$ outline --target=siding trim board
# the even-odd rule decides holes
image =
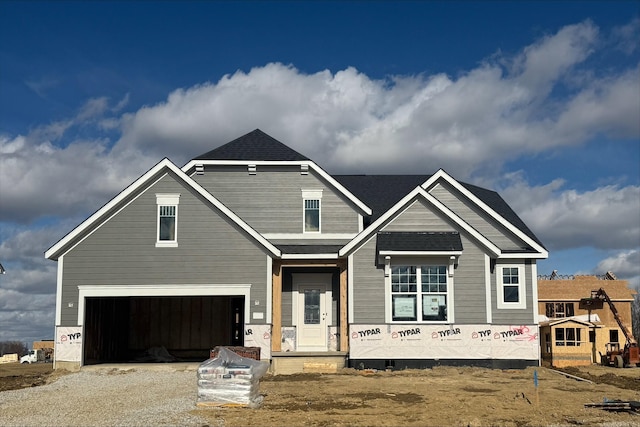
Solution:
[[[78,314],[77,325],[82,326],[84,322],[86,298],[93,297],[124,297],[191,296],[244,296],[245,306],[244,314],[245,316],[245,324],[250,324],[250,300],[251,284],[176,284],[174,285],[79,285],[78,306]]]

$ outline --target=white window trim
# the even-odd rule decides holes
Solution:
[[[308,190],[302,189],[302,200],[303,198],[302,207],[302,228],[303,234],[320,234],[322,229],[322,197],[323,189],[312,189]],[[306,231],[306,209],[305,202],[308,200],[318,200],[318,231]]]
[[[395,324],[450,324],[455,322],[455,317],[453,300],[454,296],[454,276],[452,273],[454,266],[444,259],[442,263],[436,262],[422,262],[408,261],[404,262],[398,258],[394,263],[389,256],[385,261],[385,299],[385,313],[386,323]],[[423,293],[421,290],[421,266],[446,266],[447,270],[446,278],[447,288],[446,296],[447,300],[447,315],[448,319],[444,321],[428,321],[419,319],[415,321],[393,321],[391,281],[391,268],[402,266],[416,266],[417,281],[417,286],[416,299],[418,304],[417,311],[418,318],[421,318],[422,312],[422,297]]]
[[[157,207],[156,222],[156,247],[178,247],[178,207],[180,198],[180,194],[156,194],[156,203]],[[161,206],[175,206],[175,225],[174,240],[160,240],[160,212]]]
[[[518,265],[512,265],[506,264],[504,265],[496,266],[497,309],[526,309],[526,279],[524,266]],[[507,268],[518,268],[518,288],[519,302],[504,302],[504,295],[503,269]],[[513,286],[510,283],[509,286]]]

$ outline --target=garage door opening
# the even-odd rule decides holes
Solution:
[[[244,296],[161,296],[157,297],[87,297],[85,304],[84,339],[84,364],[148,362],[167,362],[202,361],[208,359],[210,350],[220,345],[242,346],[244,342]]]

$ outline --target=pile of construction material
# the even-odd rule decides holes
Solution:
[[[197,406],[236,406],[259,407],[263,398],[259,393],[259,379],[267,372],[269,365],[263,362],[243,357],[221,346],[218,351],[216,357],[211,358],[201,364],[198,368],[197,374],[198,382],[198,389]]]

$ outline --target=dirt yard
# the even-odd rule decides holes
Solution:
[[[609,412],[601,409],[585,408],[584,403],[599,403],[608,400],[640,401],[640,368],[620,369],[592,366],[587,368],[573,369],[566,372],[592,380],[594,384],[569,378],[545,368],[518,370],[494,370],[479,368],[464,368],[442,367],[426,370],[414,370],[387,372],[371,372],[346,369],[337,374],[306,374],[274,376],[267,375],[259,382],[264,401],[260,409],[236,408],[195,408],[196,374],[187,372],[187,383],[193,374],[194,407],[187,413],[204,419],[209,426],[499,426],[601,425],[614,426],[640,426],[640,415],[624,412]],[[14,365],[14,371],[0,364],[0,390],[37,386],[60,377],[60,373],[51,374],[51,365]],[[534,370],[538,375],[538,389],[534,387]],[[110,405],[102,394],[99,405]],[[163,372],[152,372],[153,376],[162,376]]]

